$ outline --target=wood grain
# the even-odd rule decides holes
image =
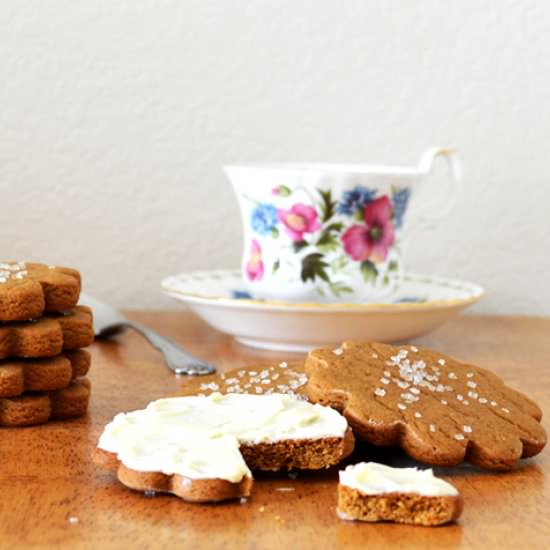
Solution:
[[[92,345],[93,364],[90,374],[93,386],[90,414],[82,419],[23,429],[0,429],[0,475],[2,479],[0,498],[0,548],[64,546],[75,548],[155,548],[173,546],[196,549],[229,548],[285,549],[290,548],[425,548],[433,546],[448,548],[542,548],[550,546],[550,526],[547,516],[550,505],[550,460],[548,450],[524,463],[517,471],[504,474],[487,473],[468,466],[437,472],[456,484],[465,498],[465,511],[458,524],[440,528],[426,528],[387,524],[357,524],[340,521],[335,514],[337,469],[300,475],[293,480],[286,474],[258,474],[252,497],[246,504],[193,505],[171,496],[148,497],[124,488],[111,474],[95,467],[89,457],[105,424],[118,412],[144,407],[151,400],[176,393],[183,382],[163,366],[162,358],[137,335],[129,332],[111,341]],[[545,426],[550,412],[550,319],[511,317],[461,317],[416,342],[494,370],[509,384],[535,399],[543,409]],[[193,353],[216,363],[222,370],[267,359],[290,359],[298,357],[244,349],[210,328],[188,313],[131,313],[131,317],[149,325],[186,346]],[[395,450],[363,446],[356,451],[354,459],[380,460],[395,465],[412,465],[411,461]]]

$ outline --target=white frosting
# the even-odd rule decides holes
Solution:
[[[97,446],[103,450],[117,454],[119,460],[129,468],[140,471],[158,471],[169,475],[178,474],[194,479],[209,479],[218,478],[238,483],[244,476],[251,475],[239,451],[240,443],[276,442],[282,440],[316,439],[330,437],[343,437],[347,429],[347,420],[332,408],[311,404],[282,394],[260,395],[214,393],[209,396],[192,396],[161,399],[150,403],[146,409],[118,414],[105,428]]]
[[[449,483],[434,476],[432,469],[420,470],[416,468],[395,468],[372,462],[362,463],[351,465],[344,470],[339,472],[340,483],[368,495],[373,495],[396,492],[403,493],[414,493],[426,496],[454,496],[458,495],[457,489]]]

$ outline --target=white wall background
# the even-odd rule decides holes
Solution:
[[[453,213],[434,230],[412,223],[407,259],[410,270],[470,279],[485,286],[489,292],[476,311],[550,314],[550,16],[550,3],[536,0],[381,1],[257,0],[231,1],[181,0],[167,1],[101,0],[1,0],[0,5],[0,257],[23,258],[78,266],[85,276],[87,290],[125,307],[172,307],[172,303],[158,293],[158,281],[165,275],[187,270],[238,265],[241,247],[237,206],[220,167],[226,162],[271,160],[350,161],[415,164],[422,150],[434,144],[456,145],[463,154],[466,186]],[[433,196],[445,200],[442,172],[431,183]]]

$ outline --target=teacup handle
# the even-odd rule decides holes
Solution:
[[[450,179],[453,186],[453,194],[447,202],[445,206],[435,209],[433,204],[423,209],[420,213],[420,217],[425,224],[432,224],[449,214],[454,206],[462,181],[462,169],[458,154],[454,149],[443,147],[434,147],[425,151],[422,155],[418,164],[418,170],[422,177],[429,175],[432,170],[434,161],[438,156],[444,157],[448,163]]]

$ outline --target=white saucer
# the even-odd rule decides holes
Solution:
[[[323,304],[254,300],[244,290],[245,286],[239,271],[231,270],[215,270],[187,273],[168,277],[161,282],[163,292],[186,303],[191,310],[216,329],[233,336],[242,344],[258,348],[284,351],[305,352],[320,346],[338,344],[345,340],[373,340],[381,342],[390,342],[407,340],[432,330],[454,315],[480,299],[484,290],[476,284],[439,277],[411,274],[402,275],[399,289],[389,302],[373,304]]]

